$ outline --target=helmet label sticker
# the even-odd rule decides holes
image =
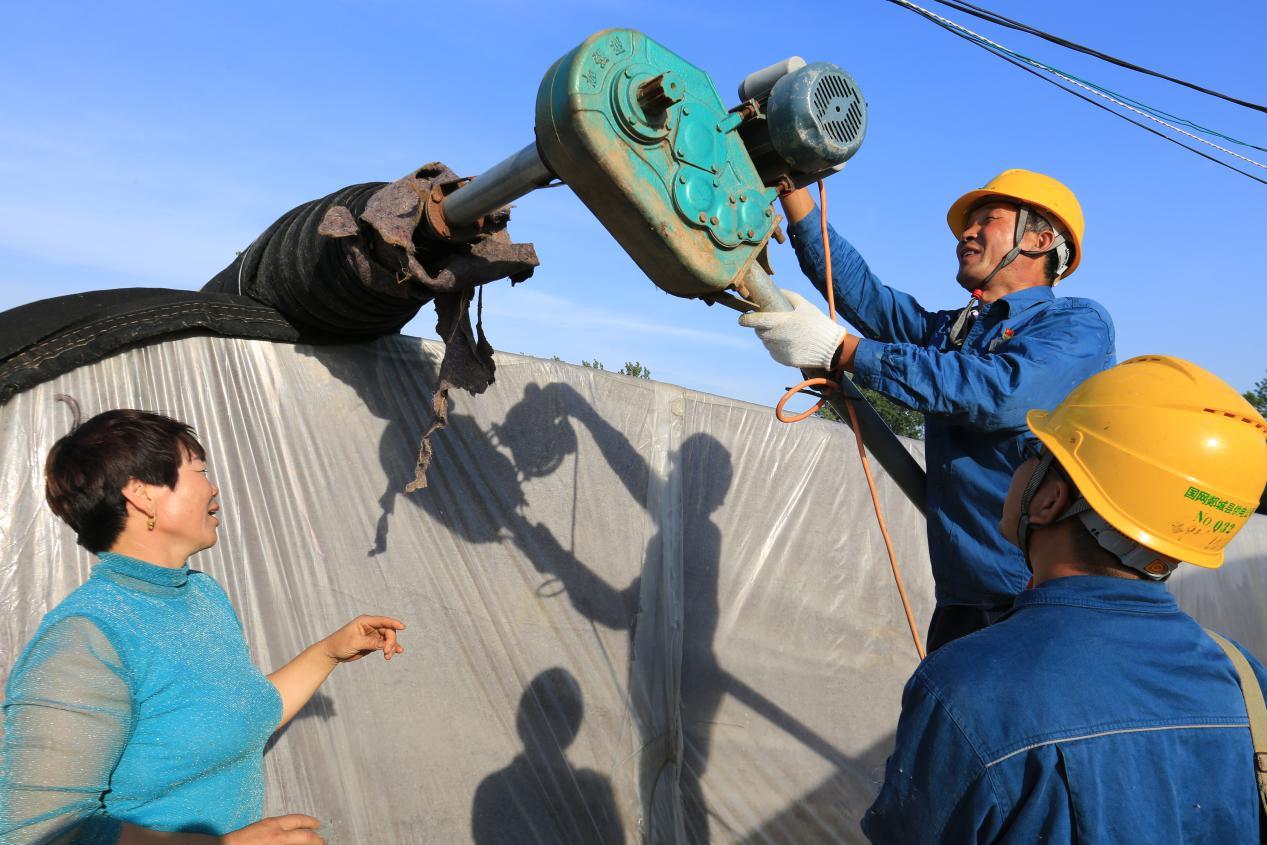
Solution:
[[[1228,500],[1220,498],[1194,487],[1189,487],[1183,497],[1208,506],[1213,509],[1232,516],[1242,518],[1248,517],[1251,512],[1250,508],[1238,505]],[[1198,520],[1204,523],[1204,520]]]
[[[1201,525],[1209,529],[1212,533],[1219,534],[1233,534],[1239,529],[1240,525],[1238,522],[1220,519],[1215,521],[1211,515],[1207,515],[1204,511],[1198,511],[1196,521]]]

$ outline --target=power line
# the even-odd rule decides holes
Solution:
[[[1183,135],[1255,166],[1267,169],[1265,165],[1177,127],[1167,121],[1118,99],[1113,93],[1069,75],[1057,69],[1015,52],[931,11],[917,5],[909,0],[886,0],[913,12],[957,36],[1065,91],[1134,125],[1232,171],[1267,186],[1267,181],[1180,141],[1099,102],[1038,72],[1035,67],[1043,70]]]
[[[1097,95],[1113,103],[1198,142],[1257,167],[1267,169],[1267,165],[1228,149],[1178,127],[1159,116],[1167,113],[1140,104],[1142,108],[1133,105],[1111,90],[1080,79],[1052,66],[1012,50],[957,23],[919,6],[910,0],[888,0],[910,10],[956,34],[961,34],[969,41],[1002,57],[1008,57],[1048,72],[1075,86]],[[1200,131],[1207,131],[1224,138],[1229,137],[1201,126]],[[1064,90],[1070,90],[1059,85]]]
[[[1267,114],[1267,106],[1237,98],[1130,62],[1043,31],[963,0],[933,0],[938,3],[1000,26],[1023,32],[1067,48],[1133,71],[1159,78],[1226,101]]]
[[[1261,151],[1267,152],[1267,147],[1262,146],[1238,139],[1213,129],[1204,126],[1135,100],[1120,93],[1111,91],[1082,79],[1082,81],[1093,88],[1099,88],[1118,97],[1125,102],[1138,107],[1158,117],[1164,118],[1197,131],[1206,133],[1240,146]]]

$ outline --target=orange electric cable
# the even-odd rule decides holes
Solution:
[[[855,436],[857,448],[868,485],[873,506],[886,548],[895,581],[918,656],[922,660],[927,656],[921,641],[879,500],[878,493],[870,467],[852,400],[842,394]],[[789,389],[776,405],[775,413],[779,420],[786,423],[798,422],[814,414],[828,401],[825,395],[807,411],[793,416],[787,416],[783,409],[789,399],[807,387],[822,387],[824,395],[833,391],[841,392],[839,383],[823,377],[816,377],[805,380]],[[827,200],[824,182],[820,179],[818,183],[822,243],[824,254],[825,276],[829,315],[834,323],[836,318],[830,249],[827,227]]]

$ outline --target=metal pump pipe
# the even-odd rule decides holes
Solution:
[[[448,196],[442,204],[446,223],[454,227],[470,226],[482,216],[499,210],[520,197],[547,184],[556,177],[539,157],[535,141],[489,169]]]

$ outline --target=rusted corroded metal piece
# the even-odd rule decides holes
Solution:
[[[432,192],[461,184],[461,179],[441,163],[432,163],[392,183],[367,183],[345,187],[323,198],[299,205],[281,217],[204,287],[203,291],[246,295],[281,312],[306,339],[322,342],[365,339],[400,330],[437,293],[463,291],[503,277],[517,282],[531,275],[539,260],[530,244],[512,244],[506,231],[508,214],[489,215],[467,230],[440,237],[428,221],[426,212]]]
[[[482,393],[494,380],[495,371],[494,350],[487,340],[482,328],[482,302],[477,308],[477,319],[473,330],[470,318],[470,295],[465,293],[437,294],[435,301],[437,316],[437,333],[445,340],[445,352],[440,366],[436,390],[433,396],[433,420],[422,437],[413,481],[406,485],[405,492],[410,493],[428,486],[427,473],[433,454],[430,438],[433,433],[447,427],[448,393],[450,389],[461,388],[473,394]]]
[[[433,433],[446,427],[448,422],[447,417],[448,402],[447,389],[437,389],[433,396],[432,411],[432,421],[424,433],[420,445],[415,472],[415,479],[404,486],[404,493],[412,493],[420,489],[425,489],[429,483],[427,474],[433,455],[433,449],[430,440]]]
[[[417,284],[434,293],[468,290],[485,283],[507,277],[514,283],[527,278],[539,262],[531,244],[512,243],[506,230],[508,214],[490,215],[474,226],[452,231],[443,219],[442,199],[466,181],[437,161],[377,190],[357,219],[345,206],[331,206],[323,217],[319,231],[324,237],[355,239],[347,246],[363,284],[392,295],[408,295],[410,288]]]
[[[435,180],[432,184],[424,205],[424,222],[433,237],[443,240],[468,240],[481,232],[499,225],[503,226],[508,218],[508,212],[481,217],[471,226],[454,226],[446,217],[444,205],[445,199],[456,190],[471,181],[469,178],[450,181]]]
[[[358,232],[356,221],[350,210],[343,206],[334,206],[327,211],[319,226],[318,232],[321,236],[331,238],[341,238],[355,236]]]
[[[483,392],[494,380],[495,368],[493,357],[494,350],[487,340],[482,327],[482,305],[478,307],[476,325],[472,328],[470,316],[470,296],[466,294],[445,294],[436,297],[437,332],[445,341],[445,353],[440,366],[438,380],[440,388],[457,387],[475,395]]]
[[[673,76],[672,70],[658,75],[640,85],[637,94],[637,101],[647,117],[662,115],[673,105],[681,101],[683,97],[681,87]]]

